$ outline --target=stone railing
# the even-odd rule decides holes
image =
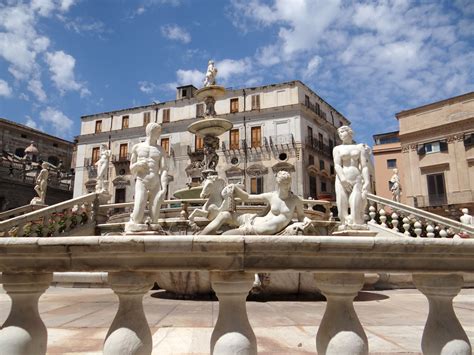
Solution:
[[[424,239],[419,238],[307,236],[180,236],[63,237],[49,238],[0,238],[0,269],[4,288],[12,300],[9,314],[0,331],[0,348],[4,354],[44,354],[47,349],[47,330],[38,311],[39,298],[50,285],[53,272],[108,271],[108,281],[118,298],[119,308],[104,341],[104,354],[151,354],[152,338],[142,301],[160,272],[181,271],[208,271],[211,275],[211,283],[219,301],[219,315],[210,340],[210,354],[257,354],[257,339],[247,317],[246,298],[253,284],[255,273],[281,272],[302,272],[311,274],[315,284],[327,298],[326,310],[316,335],[316,349],[319,354],[367,354],[369,350],[368,338],[353,306],[353,299],[364,284],[364,273],[411,273],[416,287],[425,295],[429,303],[429,312],[420,344],[424,354],[471,354],[470,342],[453,309],[452,299],[459,293],[463,283],[463,274],[474,272],[474,239]]]
[[[100,202],[100,194],[92,193],[31,212],[0,222],[0,236],[7,237],[51,237],[61,235],[77,235],[78,233],[94,235],[97,222],[98,210]]]
[[[43,205],[37,204],[33,205],[30,204],[26,205],[9,210],[0,213],[0,221],[2,221],[31,212],[37,210],[38,210],[48,206],[47,205]]]
[[[469,238],[474,238],[474,226],[470,226],[451,219],[400,203],[375,195],[369,193],[368,198],[370,205],[369,210],[369,223],[376,224],[392,230],[393,232],[400,233],[406,236],[435,238],[433,237],[439,237],[443,238],[457,236]]]

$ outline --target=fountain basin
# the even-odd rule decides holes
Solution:
[[[219,118],[205,118],[197,121],[188,126],[188,131],[192,133],[202,137],[209,136],[217,137],[229,130],[233,127],[233,124],[229,121],[225,119]]]
[[[204,87],[196,91],[194,95],[198,100],[203,100],[208,97],[214,97],[215,99],[224,95],[226,91],[224,87],[217,85],[212,85],[210,86]]]
[[[180,189],[175,191],[173,194],[176,199],[197,199],[201,198],[200,195],[202,191],[203,186],[195,186],[197,187],[186,188]]]

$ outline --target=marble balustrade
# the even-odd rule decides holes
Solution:
[[[0,350],[9,354],[45,354],[47,347],[47,330],[38,312],[38,302],[52,280],[52,272],[81,271],[104,271],[109,273],[109,285],[118,297],[119,306],[104,343],[104,354],[151,354],[152,338],[142,303],[143,296],[152,287],[156,274],[162,271],[210,270],[213,288],[219,300],[219,312],[218,319],[210,340],[211,354],[256,354],[258,341],[248,320],[246,309],[246,296],[251,288],[255,272],[283,272],[292,271],[313,273],[315,283],[327,299],[326,311],[315,335],[318,354],[366,354],[370,351],[366,334],[353,306],[353,300],[363,285],[364,273],[375,272],[412,273],[416,288],[425,295],[429,303],[429,313],[420,343],[424,354],[471,354],[471,345],[453,310],[452,300],[463,286],[463,273],[474,273],[474,239],[368,237],[295,236],[180,236],[133,236],[22,238],[0,238],[0,269],[3,286],[12,300],[10,314],[0,330]]]

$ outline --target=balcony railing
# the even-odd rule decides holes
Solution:
[[[125,154],[112,155],[112,163],[126,163],[130,162],[130,160],[131,154],[129,153]]]
[[[306,138],[305,142],[306,146],[314,150],[319,153],[321,153],[326,156],[332,158],[332,147],[323,143],[323,142],[319,140],[316,136],[312,136],[308,135]]]
[[[318,354],[367,354],[370,350],[367,336],[354,308],[353,300],[364,284],[364,273],[402,272],[412,274],[415,286],[425,295],[430,305],[429,312],[420,343],[424,354],[471,354],[471,344],[453,309],[452,299],[458,294],[463,284],[463,273],[474,273],[474,240],[373,237],[295,236],[131,236],[97,236],[45,238],[0,238],[0,268],[3,286],[12,301],[9,315],[0,331],[0,349],[7,354],[43,354],[47,351],[48,337],[46,327],[38,311],[39,297],[49,287],[54,272],[108,272],[109,287],[118,295],[118,310],[105,338],[103,349],[104,354],[150,354],[153,347],[151,334],[142,302],[143,295],[151,288],[161,272],[179,271],[184,272],[209,271],[211,276],[211,283],[219,301],[218,318],[209,341],[211,354],[256,354],[259,340],[255,335],[246,313],[246,299],[254,281],[254,273],[283,272],[305,272],[314,274],[313,282],[326,297],[327,303],[324,316],[315,335]],[[80,347],[72,350],[80,352]]]

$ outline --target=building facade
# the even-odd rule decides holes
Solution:
[[[459,215],[459,208],[466,207],[474,211],[474,92],[466,94],[397,113],[396,117],[399,122],[399,136],[401,148],[401,162],[400,171],[402,178],[403,191],[407,203],[416,207],[428,209],[441,214],[455,216]]]
[[[50,172],[46,197],[46,204],[53,204],[72,198],[72,192],[73,173],[71,169],[74,149],[74,143],[8,120],[0,117],[0,148],[2,152],[0,159],[0,211],[16,208],[30,203],[31,199],[36,195],[34,188],[36,176],[41,169],[39,164],[44,161],[50,164]]]
[[[219,161],[216,171],[230,182],[242,182],[248,191],[255,193],[270,191],[276,187],[274,174],[280,170],[288,170],[293,175],[292,192],[305,197],[324,198],[333,198],[334,171],[331,148],[338,143],[337,127],[350,124],[344,116],[300,81],[241,89],[227,90],[226,95],[216,101],[215,107],[217,114],[233,123],[232,130],[220,136]],[[190,185],[199,184],[201,176],[199,165],[203,158],[203,143],[201,139],[187,131],[187,127],[196,120],[201,119],[204,113],[204,104],[196,100],[193,95],[196,90],[192,85],[177,88],[177,100],[85,116],[81,118],[81,133],[77,140],[76,178],[74,196],[81,196],[95,187],[95,163],[99,157],[99,148],[101,143],[107,143],[112,152],[108,176],[109,190],[112,195],[112,202],[133,201],[134,185],[129,169],[130,152],[133,145],[145,139],[145,126],[150,122],[162,123],[161,145],[167,153],[169,173],[172,177],[169,187],[169,198],[172,198],[172,192]]]
[[[394,173],[393,169],[399,169],[400,184],[402,187],[402,192],[400,198],[400,203],[406,203],[406,198],[404,190],[404,178],[401,170],[402,162],[401,145],[398,131],[392,132],[373,135],[374,141],[373,151],[374,163],[374,169],[375,193],[380,196],[385,198],[392,199],[393,197],[391,190],[390,190],[392,186],[390,180]]]

